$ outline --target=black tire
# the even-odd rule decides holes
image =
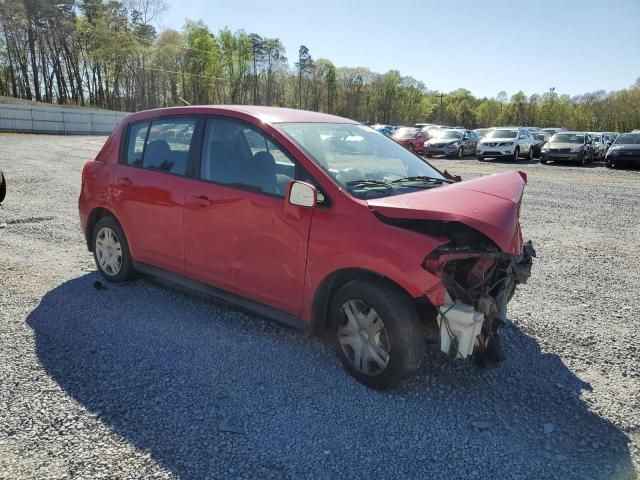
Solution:
[[[2,203],[6,197],[6,180],[3,174],[0,173],[0,203]]]
[[[517,163],[519,160],[519,156],[520,150],[519,152],[519,147],[516,147],[514,151],[513,158],[512,157],[513,162]]]
[[[115,283],[120,283],[128,281],[133,277],[134,273],[133,263],[125,234],[122,228],[116,219],[111,216],[106,216],[99,219],[94,228],[92,234],[92,248],[95,262],[99,272],[108,282]],[[110,229],[115,235],[121,247],[121,258],[119,270],[110,272],[103,268],[98,258],[98,251],[97,244],[98,236],[103,229]]]
[[[610,162],[612,161],[607,160],[605,164],[606,167],[611,169],[615,169],[616,167],[616,166],[615,162]]]
[[[580,160],[579,163],[581,166],[585,166],[586,162],[586,154],[582,155]]]
[[[533,148],[531,147],[528,154],[527,159],[529,162],[533,160]]]
[[[456,159],[462,160],[464,156],[464,151],[462,146],[458,148],[456,157],[458,158]]]
[[[546,160],[542,160],[541,158],[540,162],[541,164],[545,165],[549,162]]]
[[[344,367],[356,380],[370,388],[384,390],[397,386],[401,381],[420,367],[425,354],[426,332],[420,320],[414,304],[409,296],[399,288],[379,280],[357,280],[343,286],[332,299],[330,312],[333,337],[338,355]],[[384,332],[384,349],[388,352],[386,368],[371,374],[364,373],[354,366],[355,356],[355,348],[342,345],[340,339],[345,338],[344,331],[349,322],[343,309],[352,302],[359,302],[363,307],[362,313],[367,308],[374,310],[382,324]],[[368,339],[363,342],[364,348],[373,349],[374,339]]]
[[[476,157],[478,161],[484,161],[484,156],[480,155],[477,155]]]

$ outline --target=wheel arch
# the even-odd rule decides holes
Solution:
[[[408,297],[417,303],[417,307],[425,301],[428,302],[426,298],[415,299],[409,292],[393,279],[368,269],[352,267],[354,268],[344,268],[333,272],[326,276],[319,285],[314,294],[313,298],[312,307],[311,330],[312,334],[320,336],[330,327],[328,318],[330,304],[332,299],[339,289],[348,283],[359,280],[371,280],[389,285],[389,286],[402,292]]]
[[[92,210],[87,218],[87,222],[85,236],[87,244],[87,247],[90,252],[93,252],[92,240],[93,234],[93,230],[98,221],[102,218],[109,216],[113,217],[117,221],[120,226],[124,230],[122,223],[112,211],[104,207],[97,207]]]

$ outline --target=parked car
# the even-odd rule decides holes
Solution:
[[[0,204],[3,202],[6,197],[6,191],[7,189],[6,180],[2,171],[1,169],[0,172]]]
[[[541,154],[541,150],[548,140],[549,140],[550,136],[544,132],[540,131],[541,132],[532,133],[533,143],[533,156],[536,158],[540,158]]]
[[[474,131],[479,138],[480,139],[484,138],[493,128],[478,128],[480,129],[475,129]]]
[[[585,132],[577,132],[563,131],[553,135],[541,151],[541,163],[545,164],[551,161],[568,161],[577,162],[583,165],[588,162],[593,161],[594,151],[590,135]]]
[[[437,137],[429,140],[425,143],[425,154],[428,158],[429,156],[444,155],[450,157],[456,157],[461,159],[466,155],[475,154],[477,145],[479,138],[474,132],[467,130],[451,129],[442,131]]]
[[[593,158],[595,160],[600,160],[604,159],[609,146],[606,141],[603,132],[588,132],[588,134],[592,140],[592,144],[594,153]]]
[[[393,134],[393,130],[388,127],[389,126],[379,125],[373,125],[372,128],[382,134],[390,138]]]
[[[108,282],[123,283],[138,273],[163,278],[257,313],[318,334],[328,333],[345,368],[360,382],[377,390],[391,387],[419,368],[425,353],[426,328],[432,326],[440,332],[440,349],[459,359],[473,355],[476,362],[492,365],[503,360],[496,312],[505,308],[517,284],[527,281],[534,253],[529,241],[524,245],[518,218],[526,174],[512,171],[457,183],[419,157],[367,127],[347,119],[320,113],[265,107],[238,106],[161,108],[131,114],[119,124],[95,159],[83,166],[79,207],[82,230],[100,273]],[[336,155],[330,140],[363,137],[361,154]],[[158,126],[193,127],[193,136],[169,142],[162,132],[151,136],[151,130]]]
[[[395,141],[409,150],[418,154],[422,154],[424,151],[424,145],[426,140],[426,136],[421,130],[414,127],[402,127],[394,132],[391,138]]]
[[[567,130],[566,128],[558,127],[546,127],[548,128],[543,128],[542,131],[548,134],[550,137],[557,133],[561,131],[565,131]]]
[[[640,165],[640,130],[620,135],[609,148],[605,157],[605,165],[609,168],[615,168],[621,165],[629,164]]]
[[[428,142],[429,139],[437,137],[437,136],[446,128],[439,125],[428,125],[430,126],[422,127],[421,130],[425,136],[425,138]]]
[[[490,132],[478,143],[476,155],[477,159],[481,161],[487,158],[510,158],[516,163],[520,157],[524,157],[530,160],[533,158],[533,140],[530,133],[526,128],[516,127],[499,127],[494,129]]]

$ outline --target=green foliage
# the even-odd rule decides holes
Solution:
[[[242,31],[233,32],[227,29],[214,33],[202,21],[187,21],[180,32],[169,29],[157,33],[154,23],[166,6],[162,0],[13,0],[0,3],[0,94],[49,102],[70,103],[130,111],[161,106],[216,103],[259,104],[302,108],[333,113],[365,122],[399,125],[425,122],[464,126],[472,128],[503,124],[522,125],[563,126],[569,128],[625,131],[640,126],[640,77],[631,88],[615,92],[596,91],[573,97],[559,94],[553,90],[528,97],[521,91],[510,96],[503,90],[493,98],[475,98],[469,90],[459,89],[447,93],[428,90],[422,82],[393,70],[380,74],[363,67],[336,67],[329,59],[313,59],[309,47],[301,45],[290,67],[281,40]]]

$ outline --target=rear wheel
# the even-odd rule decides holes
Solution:
[[[477,155],[476,157],[478,161],[482,161],[484,160],[484,156],[480,155]]]
[[[107,216],[100,219],[96,224],[93,231],[92,244],[94,254],[94,258],[99,271],[105,278],[108,282],[118,283],[126,281],[132,278],[133,274],[133,264],[128,245],[124,232],[115,218],[111,216]]]
[[[513,161],[516,162],[518,162],[520,153],[519,148],[520,147],[516,147],[514,151],[513,157]]]
[[[380,390],[391,388],[420,367],[425,351],[425,333],[413,303],[406,293],[394,286],[375,280],[364,280],[348,283],[337,292],[332,301],[331,316],[338,354],[343,365],[354,378],[368,387]]]
[[[533,159],[533,150],[532,146],[529,150],[529,152],[527,158],[528,161],[532,161]]]

